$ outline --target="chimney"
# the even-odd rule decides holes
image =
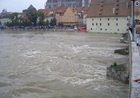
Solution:
[[[115,8],[113,8],[113,14],[115,14]]]
[[[126,2],[126,8],[129,8],[129,4],[130,3]]]

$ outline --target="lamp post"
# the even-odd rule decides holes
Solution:
[[[134,12],[134,8],[135,4],[134,6],[135,0],[131,0],[132,2],[132,41],[136,41],[134,39],[135,27],[135,21],[134,23],[135,17]]]

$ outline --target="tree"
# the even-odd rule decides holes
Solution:
[[[56,26],[56,22],[57,22],[56,18],[53,19],[54,26]]]
[[[10,26],[14,26],[12,22],[6,22],[4,25],[9,27]]]
[[[55,26],[53,24],[53,20],[51,18],[50,25],[51,26]]]
[[[30,21],[26,20],[25,20],[21,22],[22,26],[31,26],[32,25]]]
[[[35,10],[28,10],[26,14],[27,15],[29,20],[33,26],[36,26],[37,22],[37,11]]]
[[[64,26],[63,22],[59,22],[58,25],[58,26],[63,27]]]
[[[52,26],[56,26],[56,19],[54,17],[52,20],[51,18],[50,25]]]
[[[49,26],[49,21],[47,20],[45,24],[47,26]]]
[[[18,13],[13,13],[9,15],[9,17],[13,25],[13,26],[17,26],[18,24]]]
[[[45,17],[43,12],[38,12],[38,18],[39,20],[38,25],[42,25],[41,26],[45,25],[44,19]]]

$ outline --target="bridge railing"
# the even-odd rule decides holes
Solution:
[[[140,81],[136,81],[134,80],[139,80],[140,78],[140,53],[139,49],[140,51],[140,46],[137,46],[135,42],[133,41],[132,40],[132,34],[129,30],[129,66],[130,64],[129,69],[129,81],[130,79],[129,84],[129,89],[130,93],[129,94],[129,98],[140,98],[140,83],[137,82],[140,82]]]

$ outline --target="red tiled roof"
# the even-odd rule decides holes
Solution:
[[[91,0],[91,2],[88,12],[88,16],[86,17],[112,17],[116,16],[114,17],[119,16],[117,17],[124,16],[130,16],[131,14],[131,4],[130,0]]]
[[[86,12],[88,11],[88,7],[78,7],[74,9],[78,12],[81,12],[82,10]]]
[[[62,7],[53,8],[55,9],[55,13],[64,13],[68,7],[64,6],[60,6]]]

